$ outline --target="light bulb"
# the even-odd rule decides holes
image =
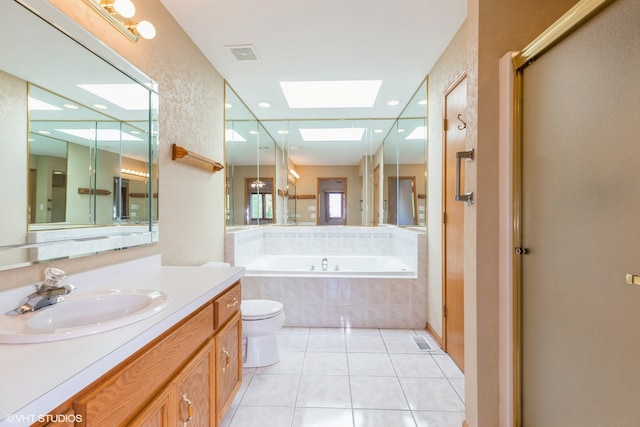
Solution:
[[[120,15],[125,18],[130,18],[134,16],[136,10],[134,5],[131,0],[115,0],[113,4],[114,10]]]
[[[146,39],[152,39],[155,37],[156,33],[155,27],[148,21],[141,21],[136,25],[136,30],[140,35],[141,36]]]

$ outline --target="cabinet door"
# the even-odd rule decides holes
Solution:
[[[212,389],[213,391],[212,374],[213,370],[212,345],[208,343],[178,375],[173,382],[174,402],[176,406],[175,421],[172,425],[181,426],[185,425],[189,427],[210,427],[213,423],[212,417],[213,401]]]
[[[169,427],[172,425],[171,421],[173,418],[171,411],[173,409],[171,404],[173,401],[171,392],[172,390],[171,385],[164,389],[161,393],[154,398],[133,421],[128,424],[129,427]]]
[[[216,373],[216,412],[219,423],[222,418],[231,404],[235,395],[240,387],[242,371],[241,336],[241,320],[240,313],[236,313],[232,319],[215,335]]]

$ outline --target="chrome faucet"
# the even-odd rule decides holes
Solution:
[[[322,261],[322,270],[325,271],[328,269],[328,260],[327,258],[323,258]]]
[[[35,311],[47,306],[53,305],[64,300],[63,296],[68,294],[76,288],[71,284],[61,285],[57,284],[67,277],[65,272],[61,269],[50,267],[45,270],[45,279],[40,285],[35,285],[36,291],[27,296],[21,305],[17,308],[6,313],[6,315],[13,316],[20,315],[29,312]]]

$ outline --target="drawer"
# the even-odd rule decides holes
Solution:
[[[240,310],[241,300],[241,287],[240,282],[237,282],[224,293],[214,299],[214,311],[215,315],[214,320],[214,326],[216,329],[221,326],[237,312]]]

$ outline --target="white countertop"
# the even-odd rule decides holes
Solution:
[[[115,366],[233,284],[244,275],[244,267],[164,267],[154,266],[153,256],[140,263],[135,261],[111,266],[69,277],[64,283],[74,284],[77,288],[74,292],[101,288],[156,289],[166,293],[170,299],[169,306],[154,316],[126,326],[93,335],[52,342],[28,344],[0,344],[0,379],[1,383],[0,416],[0,426],[27,426],[38,421],[38,417],[46,415]],[[20,298],[16,298],[17,290],[0,293],[0,310],[6,311],[7,306],[18,305]],[[22,298],[29,293],[20,289]]]

